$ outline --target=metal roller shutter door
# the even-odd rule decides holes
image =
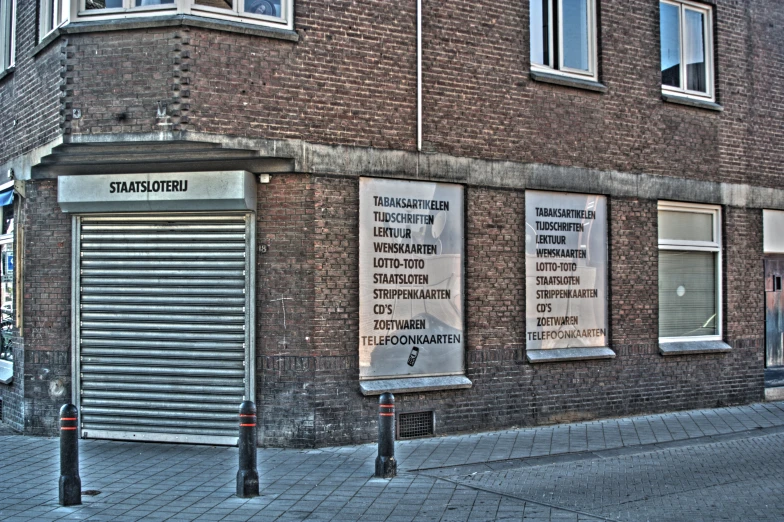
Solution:
[[[79,378],[79,405],[81,412],[81,432],[83,437],[227,444],[237,444],[238,407],[253,385],[250,318],[252,307],[252,220],[250,215],[134,215],[120,216],[79,216],[75,218],[75,303],[77,355],[74,366]]]

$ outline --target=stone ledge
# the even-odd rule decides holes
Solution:
[[[713,102],[704,100],[700,100],[672,94],[664,93],[662,95],[662,100],[666,102],[698,108],[706,109],[721,112],[724,110],[723,106]]]
[[[300,37],[296,31],[258,25],[237,21],[217,19],[202,16],[179,14],[168,15],[89,21],[71,22],[52,31],[34,47],[30,54],[35,56],[64,34],[75,34],[99,32],[120,31],[166,27],[188,26],[269,38],[298,42]]]
[[[607,347],[597,347],[595,348],[575,348],[553,349],[526,350],[526,361],[532,364],[555,362],[578,361],[596,359],[614,359],[616,355],[614,351]]]
[[[779,401],[784,400],[784,387],[777,387],[773,388],[766,388],[764,392],[764,396],[766,401]]]
[[[417,377],[394,379],[385,379],[360,381],[360,389],[363,395],[367,396],[380,395],[386,392],[397,393],[410,393],[456,389],[467,389],[472,387],[472,383],[466,376],[441,376],[439,377]]]
[[[683,355],[714,353],[723,353],[728,352],[732,349],[728,344],[721,341],[695,341],[691,342],[667,342],[659,344],[659,353],[664,356]]]
[[[605,93],[609,90],[604,84],[594,81],[570,77],[557,74],[531,70],[529,74],[532,80],[539,82],[552,84],[582,89],[601,93]]]
[[[15,66],[10,66],[0,73],[0,81],[9,76],[14,72],[15,68]]]
[[[10,361],[0,360],[0,383],[8,385],[12,383],[13,379],[13,362]]]

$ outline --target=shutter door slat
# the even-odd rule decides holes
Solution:
[[[145,440],[192,440],[219,444],[237,441],[237,411],[246,391],[246,347],[249,342],[247,330],[249,251],[248,225],[244,215],[202,216],[143,215],[139,216],[83,216],[80,223],[79,244],[78,340],[79,344],[81,428],[84,436]]]

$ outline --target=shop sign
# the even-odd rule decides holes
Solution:
[[[58,202],[63,212],[167,211],[230,210],[256,210],[256,182],[254,174],[244,171],[217,171],[213,172],[189,172],[60,176],[58,180]]]
[[[526,350],[607,346],[607,233],[606,200],[604,196],[526,190]]]
[[[463,189],[460,185],[365,178],[360,178],[360,336],[360,379],[370,379],[421,376],[462,375],[464,371],[464,346],[462,290],[463,286]]]

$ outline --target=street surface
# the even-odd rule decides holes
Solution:
[[[97,520],[113,521],[164,520],[243,521],[247,520],[426,521],[487,521],[491,520],[560,521],[618,520],[623,521],[784,521],[784,402],[705,410],[397,442],[396,451],[400,473],[392,480],[372,478],[376,448],[374,444],[307,450],[258,449],[261,496],[249,500],[234,497],[238,448],[87,440],[80,442],[82,490],[83,505],[69,508],[58,506],[59,440],[51,438],[22,437],[0,427],[0,521]]]

